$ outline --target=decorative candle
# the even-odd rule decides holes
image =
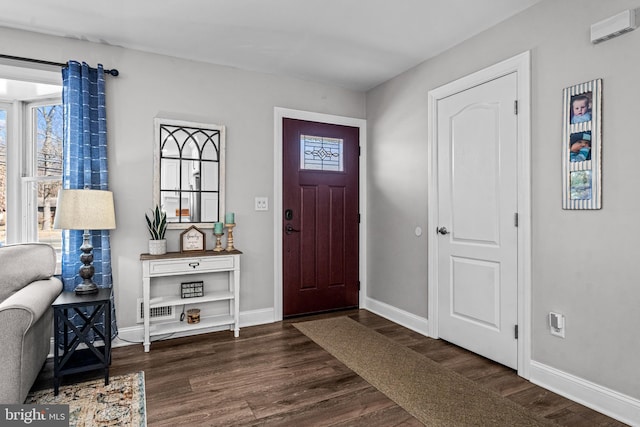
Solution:
[[[225,214],[225,223],[228,224],[234,224],[235,222],[235,216],[233,212],[229,212]]]
[[[221,222],[215,222],[214,225],[214,234],[222,234],[223,232],[223,223]]]

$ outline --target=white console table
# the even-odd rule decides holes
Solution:
[[[161,255],[140,254],[140,259],[142,263],[144,330],[144,350],[148,353],[151,342],[151,337],[161,335],[229,325],[229,329],[233,331],[235,337],[239,337],[239,298],[240,276],[240,251],[236,250],[229,252],[225,251],[219,252],[209,251],[194,253],[171,252]],[[203,297],[183,298],[179,295],[152,295],[151,287],[155,278],[171,276],[186,276],[196,274],[228,272],[228,290],[207,293],[206,286]],[[189,305],[215,301],[229,301],[229,311],[226,315],[202,316],[199,323],[188,324],[186,320],[154,323],[150,321],[151,309],[160,307]]]

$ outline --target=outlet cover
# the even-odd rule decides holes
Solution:
[[[550,333],[555,336],[562,337],[560,338],[565,338],[565,316],[559,313],[551,312],[549,314],[549,319]]]
[[[255,211],[268,211],[268,198],[266,197],[255,197]]]

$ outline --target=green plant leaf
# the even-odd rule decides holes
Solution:
[[[164,239],[165,234],[167,226],[166,212],[162,211],[159,205],[156,205],[154,209],[151,210],[151,218],[145,212],[145,217],[147,224],[148,229],[150,233],[152,240],[160,240]]]

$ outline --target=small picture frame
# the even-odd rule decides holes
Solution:
[[[200,297],[204,296],[203,287],[204,281],[196,281],[192,282],[181,282],[181,298],[186,299],[184,298],[189,298]]]
[[[601,166],[602,144],[602,78],[589,81],[563,89],[563,134],[562,151],[563,173],[563,195],[562,208],[570,210],[579,210],[602,209],[602,170]]]
[[[206,250],[206,236],[204,232],[195,226],[191,226],[184,231],[180,234],[180,252],[202,252]]]

